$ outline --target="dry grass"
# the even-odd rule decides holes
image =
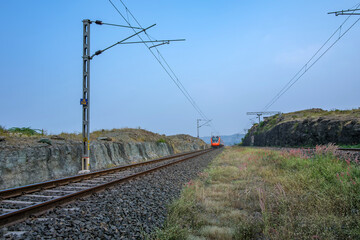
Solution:
[[[124,142],[128,143],[130,142],[134,143],[143,142],[155,142],[159,144],[166,143],[173,147],[175,153],[183,152],[187,146],[189,150],[195,144],[203,147],[207,144],[201,140],[187,135],[181,134],[177,135],[169,136],[162,135],[148,131],[144,129],[139,128],[135,129],[131,128],[123,128],[121,129],[116,129],[106,130],[104,129],[91,132],[90,137],[90,141],[94,141],[101,137],[107,137],[111,138],[115,142]],[[14,134],[10,133],[5,127],[0,126],[0,136],[4,136],[6,139],[5,143],[10,146],[15,145],[16,147],[20,143],[25,146],[30,146],[38,144],[37,141],[41,138],[50,138],[54,135],[47,135],[43,136],[39,135],[34,135]],[[66,140],[75,141],[83,141],[82,133],[68,133],[62,132],[56,136],[58,136]]]
[[[319,108],[314,108],[316,109],[310,109],[299,111],[288,113],[283,114],[284,119],[292,120],[293,119],[299,119],[315,117],[330,117],[335,116],[333,117],[341,118],[342,116],[356,118],[360,117],[360,107],[359,109],[345,110],[340,110],[336,109],[328,111],[327,110],[323,110]]]
[[[255,129],[255,133],[260,133],[266,131],[268,131],[279,124],[287,122],[294,122],[294,130],[298,125],[298,124],[305,120],[316,121],[321,118],[324,120],[330,120],[343,121],[344,125],[360,121],[360,109],[344,110],[338,110],[338,109],[327,111],[328,110],[323,110],[319,108],[311,109],[293,112],[287,113],[283,113],[280,118],[279,114],[267,118],[259,124],[255,123],[254,125]]]
[[[212,165],[204,172],[200,174],[197,180],[187,183],[182,193],[182,197],[171,205],[169,209],[169,215],[164,229],[158,231],[153,239],[322,239],[360,239],[360,168],[347,162],[338,161],[329,151],[323,151],[313,158],[309,158],[300,154],[241,148],[227,148],[226,150],[213,161]]]

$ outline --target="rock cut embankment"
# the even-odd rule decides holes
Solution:
[[[259,124],[255,124],[249,131],[243,140],[243,145],[248,146],[289,146],[293,147],[300,146],[309,146],[322,145],[330,143],[334,143],[340,145],[356,145],[360,143],[360,109],[342,111],[338,110],[332,111],[327,111],[320,109],[309,109],[311,110],[306,110],[269,117]]]
[[[38,138],[8,137],[5,141],[0,141],[0,189],[2,189],[24,185],[77,174],[81,167],[81,150],[82,145],[80,141],[74,140],[57,138],[53,139],[49,138],[49,142],[40,143]],[[96,170],[143,161],[170,155],[176,153],[204,149],[207,145],[202,141],[187,135],[182,135],[166,136],[139,129],[128,129],[121,131],[114,130],[103,133],[105,140],[92,140],[90,146],[90,164],[91,170]]]

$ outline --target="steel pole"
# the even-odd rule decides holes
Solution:
[[[82,172],[88,172],[90,167],[90,158],[89,160],[90,152],[90,131],[89,133],[90,125],[90,58],[90,26],[91,22],[88,18],[83,21],[83,98],[81,102],[83,107],[82,122],[82,135],[83,139],[82,146]]]

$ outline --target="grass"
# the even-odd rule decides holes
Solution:
[[[32,129],[29,127],[17,128],[19,127],[14,127],[9,129],[8,128],[8,132],[13,133],[17,133],[29,136],[37,135],[39,134],[36,130]]]
[[[46,135],[46,131],[45,131],[42,129],[33,129],[29,127],[21,127],[23,128],[18,127],[14,127],[7,129],[3,126],[0,125],[0,136],[5,136],[9,137],[10,136],[27,137],[38,136],[42,136]]]
[[[16,127],[12,127],[14,128],[7,129],[7,130],[3,128],[1,132],[6,133],[4,132],[15,134],[19,134],[19,136],[24,136],[22,135],[29,136],[36,136],[43,135],[42,133],[43,131],[39,129],[32,129],[29,127],[21,127],[23,128]]]
[[[318,108],[313,108],[315,109],[310,109],[299,111],[288,113],[286,113],[282,115],[285,119],[288,118],[297,118],[295,119],[302,118],[314,117],[331,116],[340,116],[347,115],[351,116],[358,117],[360,116],[360,108],[356,109],[346,110],[333,109],[328,111]]]
[[[360,148],[360,144],[356,144],[358,145],[341,145],[338,147],[343,148]]]
[[[161,139],[157,140],[157,143],[166,143],[166,140],[163,138],[159,138]]]
[[[200,174],[196,180],[188,182],[184,187],[181,197],[169,206],[169,215],[163,228],[148,238],[157,239],[305,239],[360,239],[360,172],[359,165],[354,165],[348,161],[339,161],[332,153],[332,147],[317,147],[317,154],[311,158],[305,155],[299,150],[284,152],[236,147],[228,148],[214,160],[210,167]]]
[[[346,118],[356,119],[360,117],[360,109],[345,110],[341,110],[335,109],[329,111],[318,108],[313,108],[315,109],[310,109],[299,111],[287,113],[283,113],[281,116],[281,122],[294,121],[294,120],[298,121],[302,121],[305,119],[317,118],[322,117],[335,117],[339,119]],[[257,131],[260,132],[268,131],[275,126],[280,122],[279,116],[278,114],[269,117],[265,120],[257,127]]]

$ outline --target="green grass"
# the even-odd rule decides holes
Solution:
[[[39,131],[40,130],[32,129],[29,127],[24,127],[20,128],[18,127],[14,127],[7,130],[10,133],[17,133],[21,135],[31,136],[40,135],[41,135],[41,133],[37,131]]]
[[[360,144],[356,144],[358,145],[341,145],[338,147],[343,148],[360,148]]]
[[[222,154],[215,159],[209,168],[199,175],[198,179],[189,182],[183,189],[181,198],[172,203],[169,208],[169,214],[164,228],[157,231],[151,238],[156,239],[303,239],[360,239],[360,167],[338,159],[331,154],[332,146],[319,148],[317,154],[310,158],[302,154],[301,150],[293,150],[289,152],[283,152],[235,147],[226,149]]]
[[[0,135],[9,137],[10,136],[16,136],[20,137],[25,136],[25,137],[34,136],[46,135],[46,131],[45,133],[44,130],[38,129],[33,129],[29,127],[23,127],[21,128],[17,127],[13,127],[8,129],[4,128],[6,127],[0,126]]]
[[[157,139],[157,143],[166,143],[166,140],[162,138],[161,137],[158,141]]]
[[[302,121],[306,119],[318,118],[323,117],[335,117],[339,119],[353,119],[355,120],[360,118],[360,108],[356,109],[348,110],[342,110],[334,109],[329,111],[317,108],[313,108],[315,109],[310,109],[299,111],[287,113],[283,113],[281,116],[281,121],[279,119],[280,115],[275,115],[268,118],[259,124],[254,124],[252,128],[256,127],[255,131],[258,134],[269,130],[276,126],[280,122],[294,121]]]

